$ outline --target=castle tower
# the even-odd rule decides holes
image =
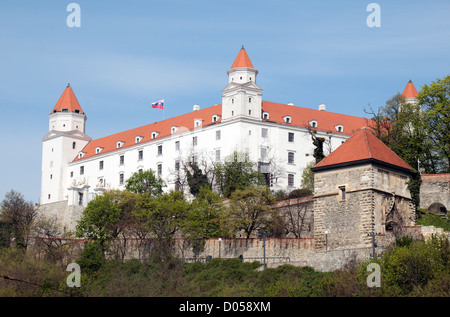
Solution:
[[[85,133],[85,125],[86,117],[69,83],[49,115],[49,132],[43,137],[41,183],[41,194],[40,203],[44,204],[67,200],[67,189],[69,186],[68,164],[72,161],[91,139]]]
[[[229,82],[222,92],[222,121],[229,120],[235,118],[249,118],[259,120],[261,120],[262,90],[256,83],[256,79],[258,72],[254,67],[243,45],[230,69],[228,71]]]
[[[418,104],[418,99],[417,99],[419,95],[414,85],[411,80],[410,80],[406,86],[401,96],[405,101],[406,103],[410,103],[415,105]]]
[[[325,158],[313,168],[314,176],[314,234],[316,249],[343,249],[363,247],[370,247],[372,243],[371,234],[398,233],[402,226],[414,225],[415,211],[407,185],[409,179],[411,175],[411,167],[379,140],[367,128],[362,128],[343,144]]]

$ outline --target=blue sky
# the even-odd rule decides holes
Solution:
[[[354,0],[278,1],[252,0],[206,1],[190,0],[149,1],[133,0],[125,1],[1,0],[0,5],[0,129],[2,140],[0,199],[11,189],[19,190],[29,201],[38,202],[40,194],[41,139],[48,131],[48,115],[69,82],[88,118],[86,133],[94,139],[163,119],[162,110],[150,109],[150,103],[162,98],[166,100],[165,118],[171,117],[191,111],[194,104],[207,107],[221,102],[221,91],[227,84],[227,71],[243,44],[255,67],[259,70],[258,83],[263,89],[264,100],[315,108],[324,103],[329,111],[365,117],[364,109],[369,103],[376,108],[405,87],[410,78],[418,88],[450,73],[450,4],[448,0],[425,1],[403,0],[376,1],[381,7],[381,28],[367,27],[367,6],[374,1]],[[69,14],[65,9],[73,1],[81,7],[81,28],[69,28],[65,22]]]

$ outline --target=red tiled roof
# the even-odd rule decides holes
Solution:
[[[95,156],[97,147],[103,148],[100,154],[111,152],[118,150],[116,143],[120,141],[124,143],[120,149],[121,149],[137,145],[135,140],[137,136],[144,137],[139,144],[140,144],[170,136],[172,134],[171,127],[178,127],[177,132],[192,130],[194,129],[195,121],[196,119],[200,119],[203,121],[202,126],[204,127],[208,125],[219,123],[221,121],[222,105],[217,105],[175,117],[136,128],[97,139],[93,140],[87,144],[81,152],[86,153],[81,159],[77,156],[73,161],[77,161]],[[213,115],[219,115],[216,122],[212,122]],[[153,132],[159,133],[155,139],[151,138]]]
[[[141,144],[147,142],[152,141],[151,136],[152,132],[158,132],[157,140],[171,135],[171,128],[174,126],[179,127],[178,132],[190,130],[194,130],[194,120],[199,119],[203,120],[203,127],[221,122],[222,109],[222,105],[216,105],[172,118],[150,124],[94,140],[88,143],[84,149],[82,150],[85,154],[82,159],[95,156],[97,147],[103,148],[100,154],[111,152],[118,150],[117,145],[118,140],[124,143],[121,149],[136,145],[135,140],[136,136],[143,137]],[[263,121],[269,121],[281,124],[299,127],[305,127],[310,120],[316,120],[318,124],[317,130],[338,133],[335,128],[336,125],[342,125],[345,130],[339,134],[348,135],[352,135],[354,132],[367,124],[368,120],[364,118],[357,117],[289,105],[264,101],[262,103],[262,111],[269,112],[270,118]],[[286,114],[291,117],[291,123],[286,123],[283,118]],[[216,122],[212,122],[212,115],[218,115],[219,117]],[[78,157],[74,161],[82,160]]]
[[[414,85],[411,80],[410,80],[406,86],[401,96],[404,98],[417,98],[419,95]]]
[[[362,128],[344,143],[326,157],[313,168],[315,169],[336,166],[343,164],[365,161],[375,161],[384,163],[408,170],[413,170],[410,166],[366,128]]]
[[[76,110],[80,112],[80,113],[84,113],[72,89],[69,84],[64,91],[56,104],[53,109],[52,112],[59,112],[63,110],[63,109],[67,109],[70,112],[75,112]]]
[[[264,121],[271,121],[279,123],[286,124],[283,118],[286,116],[291,116],[291,121],[288,125],[300,127],[308,127],[310,121],[316,121],[317,125],[316,130],[328,132],[328,131],[345,135],[351,135],[358,130],[367,125],[372,121],[365,118],[347,115],[301,107],[265,101],[262,101],[262,112],[269,112],[269,119],[265,119]],[[337,132],[336,127],[341,124],[343,128],[343,132]]]
[[[254,68],[252,63],[243,45],[237,56],[232,66],[231,65],[231,69],[241,67],[245,67]]]

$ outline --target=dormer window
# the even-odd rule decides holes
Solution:
[[[336,125],[335,128],[337,132],[343,132],[344,130],[344,129],[343,125]]]
[[[318,122],[315,120],[313,120],[309,122],[309,125],[313,128],[317,128],[318,126]]]
[[[116,143],[116,147],[119,148],[121,148],[124,144],[124,142],[123,141],[119,141]]]
[[[195,119],[194,124],[195,127],[197,128],[202,126],[202,120],[200,119]]]
[[[141,142],[143,139],[143,137],[141,136],[136,136],[135,138],[135,142],[136,144]]]
[[[152,139],[156,139],[159,134],[159,132],[152,132],[151,137]]]
[[[80,159],[83,158],[86,153],[82,152],[79,152],[78,156]]]
[[[284,116],[283,119],[285,122],[286,123],[290,124],[291,122],[291,117],[289,116]]]
[[[217,115],[213,115],[212,118],[212,122],[217,122],[219,118],[219,116]]]
[[[267,112],[263,112],[262,116],[264,120],[265,118],[266,120],[270,118],[269,113]]]
[[[101,147],[96,147],[95,153],[97,154],[102,153],[100,152],[104,149]]]
[[[171,129],[171,133],[173,134],[177,132],[178,128],[177,126],[172,126]]]

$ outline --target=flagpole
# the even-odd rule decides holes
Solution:
[[[165,118],[165,113],[164,115],[165,109],[165,98],[163,97],[164,102],[163,109],[163,121]]]

